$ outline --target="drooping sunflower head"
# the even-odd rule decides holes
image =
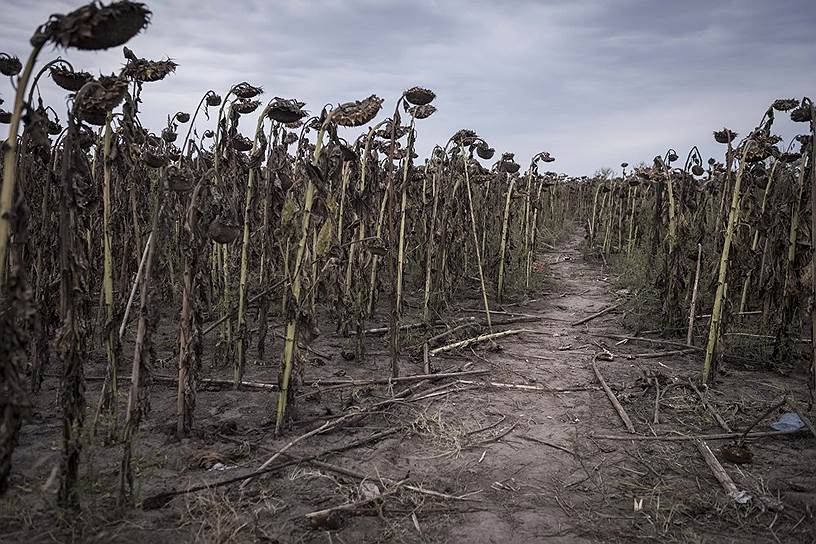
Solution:
[[[409,109],[409,113],[416,119],[425,119],[429,117],[438,110],[432,105],[430,104],[426,104],[424,105],[414,106]]]
[[[91,2],[65,15],[55,15],[35,33],[31,40],[33,45],[38,45],[50,40],[55,44],[65,48],[76,48],[82,50],[102,50],[123,45],[149,25],[151,13],[144,4],[127,0],[119,0],[106,5],[99,2]]]
[[[332,114],[332,120],[339,125],[349,127],[358,127],[366,124],[373,120],[379,112],[383,104],[384,100],[374,95],[372,95],[366,99],[342,104],[335,109]]]
[[[69,68],[56,65],[49,68],[50,75],[55,84],[65,90],[72,92],[76,92],[80,90],[84,84],[94,79],[90,73],[82,71],[73,71]]]
[[[2,52],[0,52],[0,75],[12,77],[18,75],[22,69],[22,64],[19,58]]]
[[[305,103],[292,99],[287,100],[282,98],[276,97],[270,104],[267,109],[267,116],[273,120],[285,124],[298,122],[308,114],[302,109]]]
[[[415,86],[403,92],[403,95],[408,102],[415,106],[422,106],[430,104],[434,100],[436,96],[434,92],[428,89],[416,86]]]

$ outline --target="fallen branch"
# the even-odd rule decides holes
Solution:
[[[685,350],[704,351],[704,348],[692,346],[689,346],[681,342],[641,337],[637,337],[622,335],[607,333],[592,333],[592,336],[618,339],[630,341],[639,341],[659,345],[674,346]]]
[[[801,430],[787,430],[785,431],[771,431],[753,432],[746,434],[738,432],[700,435],[689,435],[675,434],[651,436],[647,435],[589,435],[595,439],[621,441],[627,440],[640,441],[671,441],[718,440],[729,440],[737,438],[750,439],[796,434]]]
[[[592,387],[555,388],[543,386],[538,386],[522,384],[517,384],[494,382],[482,382],[466,380],[458,380],[458,383],[469,385],[478,385],[488,387],[492,387],[510,389],[517,389],[531,391],[538,391],[554,393],[595,391],[599,389]]]
[[[578,321],[571,323],[571,326],[578,326],[588,322],[592,320],[602,316],[611,311],[621,306],[624,302],[620,302],[607,307],[596,313],[582,319]]]
[[[142,503],[142,509],[147,510],[157,509],[162,507],[175,497],[191,493],[227,486],[249,478],[253,478],[260,475],[273,473],[289,467],[313,460],[324,456],[349,450],[389,436],[401,430],[401,428],[392,428],[342,446],[330,448],[308,456],[297,458],[258,470],[238,476],[215,482],[192,487],[187,489],[164,492],[146,498]]]
[[[597,356],[596,354],[591,361],[592,368],[606,395],[617,412],[627,429],[631,433],[635,433],[634,427],[628,415],[612,391],[607,384],[596,364]]]
[[[537,443],[548,446],[552,448],[556,449],[577,457],[577,454],[573,451],[563,446],[559,445],[555,443],[540,439],[527,435],[520,435],[520,439],[521,438]]]
[[[336,524],[332,517],[341,512],[355,510],[392,494],[399,490],[408,480],[404,479],[393,485],[392,488],[376,495],[365,499],[306,514],[305,517],[311,521],[317,527],[329,528]]]
[[[623,355],[624,358],[629,359],[648,359],[688,354],[697,352],[698,348],[691,348],[676,350],[652,352],[648,352],[636,354],[631,354]]]
[[[689,383],[691,387],[699,397],[702,403],[723,430],[730,433],[732,430],[725,421],[715,409],[709,404],[707,400],[695,385],[691,379],[688,379]]]
[[[385,385],[395,383],[400,383],[427,380],[432,380],[455,377],[485,374],[490,372],[490,370],[473,370],[466,371],[442,373],[432,374],[434,373],[391,378],[364,380],[318,380],[312,384],[315,388],[321,385],[332,386],[333,388],[352,387],[371,385]]]
[[[269,383],[243,381],[239,383],[239,388],[248,389],[253,389],[269,391],[278,391],[278,385]],[[232,380],[228,380],[205,378],[199,378],[196,382],[200,385],[217,387],[234,388],[235,384]],[[153,382],[171,384],[178,384],[178,377],[158,375],[152,375],[150,378]],[[86,376],[85,381],[104,381],[108,378],[104,376]],[[117,381],[130,381],[132,376],[126,375],[117,376]]]
[[[512,330],[497,332],[495,333],[485,334],[443,346],[430,350],[430,354],[433,356],[445,352],[460,348],[467,347],[471,345],[498,338],[529,332],[536,332],[525,329],[512,329]]]
[[[751,496],[744,491],[739,490],[731,478],[722,466],[707,444],[701,440],[696,440],[695,445],[710,469],[728,495],[730,497],[737,502],[744,504],[750,500]]]

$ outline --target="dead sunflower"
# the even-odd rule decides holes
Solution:
[[[233,87],[233,93],[238,97],[244,99],[251,99],[263,93],[263,89],[260,87],[256,87],[246,82],[241,83]]]
[[[231,146],[236,150],[240,152],[245,152],[249,151],[253,148],[253,144],[252,140],[241,135],[235,135],[231,140]]]
[[[213,92],[207,94],[206,100],[207,106],[212,107],[216,107],[221,105],[222,99],[219,95]]]
[[[12,119],[12,113],[1,108],[0,109],[0,124],[10,124]]]
[[[119,105],[128,89],[128,81],[125,79],[113,76],[101,76],[97,81],[98,84],[90,88],[82,103],[79,107],[79,114],[82,120],[88,123],[100,126],[104,125],[107,114],[109,112]]]
[[[146,165],[152,168],[160,168],[166,166],[168,162],[168,158],[166,154],[162,152],[160,143],[159,143],[157,138],[151,137],[146,139],[145,147],[141,151],[141,156]]]
[[[232,109],[236,112],[240,114],[248,114],[253,112],[260,106],[260,102],[256,100],[252,100],[244,98],[239,98],[238,100],[234,101],[232,105]]]
[[[208,234],[212,240],[218,243],[225,244],[233,242],[240,235],[240,227],[236,224],[227,221],[219,214],[209,225],[208,230]]]
[[[704,170],[702,166],[698,164],[696,164],[692,166],[691,171],[693,175],[698,177],[703,176],[705,171]]]
[[[434,100],[436,96],[434,92],[428,89],[416,86],[405,91],[404,96],[408,102],[415,106],[422,106],[430,104]]]
[[[383,104],[384,100],[372,94],[371,96],[361,101],[349,102],[341,105],[336,108],[332,114],[332,118],[338,125],[350,127],[359,127],[373,120],[379,112]]]
[[[153,61],[141,58],[134,61],[130,61],[126,66],[124,70],[124,75],[140,82],[155,82],[163,79],[175,71],[178,65],[169,59],[160,61]]]
[[[178,135],[175,131],[168,127],[162,130],[161,135],[162,139],[168,143],[172,143],[176,141]]]
[[[65,15],[54,15],[44,27],[38,30],[32,38],[32,44],[37,45],[49,40],[65,48],[76,48],[82,50],[99,50],[123,45],[145,28],[149,23],[151,13],[144,4],[125,0],[120,0],[107,5],[95,2],[87,4]]]
[[[514,161],[514,153],[503,153],[498,165],[498,170],[501,172],[510,173],[510,174],[518,172],[520,168],[520,165]]]
[[[90,73],[81,71],[73,71],[67,67],[53,66],[49,69],[51,77],[55,84],[65,90],[72,92],[78,92],[82,86],[94,78]]]
[[[18,75],[22,69],[22,64],[19,58],[5,53],[0,52],[0,74],[11,77]]]
[[[479,157],[485,160],[492,159],[495,153],[495,149],[488,146],[486,143],[480,142],[476,147],[476,152]]]
[[[453,142],[459,145],[470,146],[475,142],[478,137],[477,133],[475,131],[468,129],[461,129],[456,132],[452,138]]]
[[[432,105],[427,104],[426,105],[414,106],[409,109],[409,113],[416,119],[425,119],[429,117],[438,110]]]
[[[797,122],[807,122],[811,120],[811,108],[804,104],[792,110],[790,116],[792,121]]]
[[[282,98],[276,97],[270,104],[267,110],[267,116],[274,121],[285,124],[298,122],[308,114],[302,110],[304,103],[294,99],[287,100]]]
[[[782,112],[786,112],[791,110],[799,106],[799,101],[795,99],[776,99],[772,104],[772,108],[778,111]]]
[[[175,116],[175,118],[179,123],[184,124],[190,121],[190,114],[186,112],[177,112]]]
[[[292,133],[287,133],[285,138],[284,141],[285,145],[291,145],[297,142],[298,138],[296,134]]]
[[[168,183],[168,187],[172,192],[182,193],[189,192],[193,187],[193,176],[188,170],[179,168],[173,165],[172,165],[167,168],[166,172]]]
[[[722,144],[726,144],[734,141],[738,134],[726,128],[722,129],[722,130],[713,132],[715,141]]]

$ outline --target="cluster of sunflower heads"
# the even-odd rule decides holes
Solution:
[[[128,89],[128,80],[112,75],[110,76],[102,76],[96,80],[97,85],[90,87],[78,106],[79,116],[85,123],[100,126],[105,124],[108,113],[121,103]]]
[[[372,94],[371,96],[363,100],[345,103],[338,106],[332,113],[331,119],[337,124],[341,126],[352,127],[358,127],[366,124],[373,120],[379,112],[383,104],[384,100]]]
[[[65,15],[60,14],[52,15],[50,19],[35,32],[31,39],[32,46],[39,47],[50,41],[56,45],[66,48],[76,48],[82,50],[99,50],[122,46],[149,25],[151,13],[144,4],[127,0],[119,0],[106,5],[94,2],[85,5]]]

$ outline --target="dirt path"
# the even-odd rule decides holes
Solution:
[[[0,541],[31,543],[61,541],[102,542],[440,542],[493,543],[654,541],[659,542],[811,542],[816,533],[816,456],[813,439],[805,436],[766,439],[750,443],[755,458],[751,465],[724,465],[739,486],[758,497],[745,507],[728,500],[691,443],[593,440],[592,436],[626,433],[590,366],[593,354],[607,348],[616,357],[598,364],[640,434],[722,432],[686,382],[700,372],[696,355],[644,358],[631,355],[656,350],[655,346],[619,344],[598,335],[623,333],[621,309],[576,326],[570,325],[616,302],[619,294],[601,264],[584,257],[581,250],[583,232],[579,229],[558,248],[539,255],[548,273],[539,297],[527,302],[507,305],[504,311],[541,318],[507,327],[530,331],[501,339],[497,350],[464,350],[433,358],[435,369],[489,370],[488,375],[416,384],[414,393],[351,424],[300,442],[286,453],[300,459],[339,446],[346,451],[321,455],[322,464],[300,463],[261,478],[241,492],[232,486],[181,496],[159,510],[117,512],[114,505],[120,446],[96,443],[83,451],[83,528],[72,536],[59,526],[52,507],[59,443],[58,380],[47,380],[15,454],[14,492],[0,503]],[[335,418],[390,399],[409,385],[325,388],[318,395],[310,385],[321,380],[383,378],[389,366],[382,336],[367,339],[369,356],[365,362],[345,362],[338,355],[348,340],[326,333],[313,346],[323,357],[311,355],[303,362],[303,394],[294,425],[283,438],[273,436],[274,395],[264,391],[200,390],[194,437],[180,441],[174,438],[174,391],[158,383],[151,394],[153,408],[141,431],[136,449],[137,499],[245,474],[294,439]],[[786,389],[804,399],[804,379],[754,370],[726,372],[707,398],[734,429],[742,429]],[[308,513],[358,501],[388,493],[388,499],[365,504],[315,525],[305,517]],[[250,365],[246,379],[275,383],[277,366]],[[422,374],[422,351],[406,349],[403,375]],[[172,323],[158,335],[157,348],[172,349],[175,330]],[[478,315],[478,300],[467,300],[449,316]],[[654,424],[655,379],[663,392],[658,424]],[[229,368],[207,368],[207,376],[229,378]],[[88,382],[91,407],[99,393],[99,382]],[[102,371],[105,356],[98,356],[90,373]],[[409,348],[427,336],[425,332],[404,342]],[[485,382],[511,384],[518,387],[489,386]],[[512,316],[496,313],[496,321]]]

